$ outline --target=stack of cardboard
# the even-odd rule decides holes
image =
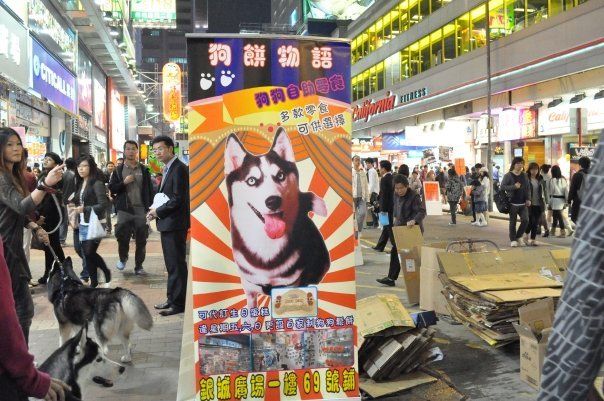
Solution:
[[[359,352],[359,365],[362,371],[375,381],[394,379],[405,373],[411,372],[426,363],[442,357],[440,350],[434,349],[432,340],[435,333],[433,329],[424,327],[417,327],[412,317],[396,296],[388,294],[369,297],[358,301],[356,318],[362,343]]]
[[[561,295],[562,279],[560,270],[549,251],[538,249],[513,249],[500,251],[473,253],[437,253],[441,273],[439,277],[443,284],[443,292],[447,303],[447,307],[452,317],[469,327],[473,332],[492,346],[501,346],[518,340],[518,334],[512,325],[519,320],[518,309],[533,300],[549,297],[557,298]]]

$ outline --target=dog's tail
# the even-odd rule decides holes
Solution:
[[[141,328],[145,330],[150,330],[153,325],[153,319],[147,307],[139,296],[125,289],[122,301],[122,307],[126,316],[137,324]]]

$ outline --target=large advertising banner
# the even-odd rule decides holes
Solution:
[[[354,313],[356,308],[353,223],[350,164],[351,150],[350,75],[350,47],[347,41],[281,36],[219,36],[193,35],[188,37],[190,174],[191,198],[191,252],[197,399],[202,401],[219,400],[301,400],[358,398],[357,341]]]

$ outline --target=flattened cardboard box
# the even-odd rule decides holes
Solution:
[[[382,331],[395,328],[387,334],[395,334],[400,333],[415,327],[415,323],[409,313],[404,307],[397,296],[389,294],[382,294],[358,300],[355,320],[358,324],[359,335],[364,337],[374,335],[383,335]]]
[[[520,374],[521,380],[538,390],[540,386],[541,372],[548,342],[552,329],[554,310],[554,304],[551,298],[540,300],[519,308],[520,322],[513,325],[520,337]]]
[[[420,286],[420,299],[419,301],[420,309],[428,311],[433,310],[438,314],[449,315],[450,313],[446,306],[447,304],[443,291],[444,289],[441,281],[439,278],[440,271],[438,263],[437,253],[444,252],[448,244],[447,242],[440,242],[422,246],[421,251]]]
[[[411,304],[418,304],[420,300],[420,279],[421,257],[421,248],[423,244],[423,236],[418,225],[410,227],[406,226],[399,226],[393,227],[394,240],[397,247],[404,281],[407,293],[408,301]]]

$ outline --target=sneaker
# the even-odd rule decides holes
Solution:
[[[147,272],[143,269],[145,268],[139,267],[141,268],[134,268],[136,269],[134,271],[135,275],[143,276],[147,275]]]
[[[481,223],[477,225],[480,227],[484,227],[488,226],[488,224],[485,220],[485,222],[481,222]]]
[[[378,283],[393,287],[394,285],[395,287],[395,281],[388,277],[383,277],[385,278],[377,279],[376,280]]]
[[[514,248],[519,246],[518,241],[512,241],[510,245],[513,249]]]
[[[450,226],[454,226],[457,224],[453,222],[449,222],[448,225]]]
[[[119,260],[116,265],[116,268],[121,271],[123,271],[125,269],[126,265],[126,261],[123,261]]]
[[[469,223],[473,226],[478,226],[481,224],[477,221]]]
[[[518,238],[517,240],[518,246],[527,246],[527,242],[522,238]]]

